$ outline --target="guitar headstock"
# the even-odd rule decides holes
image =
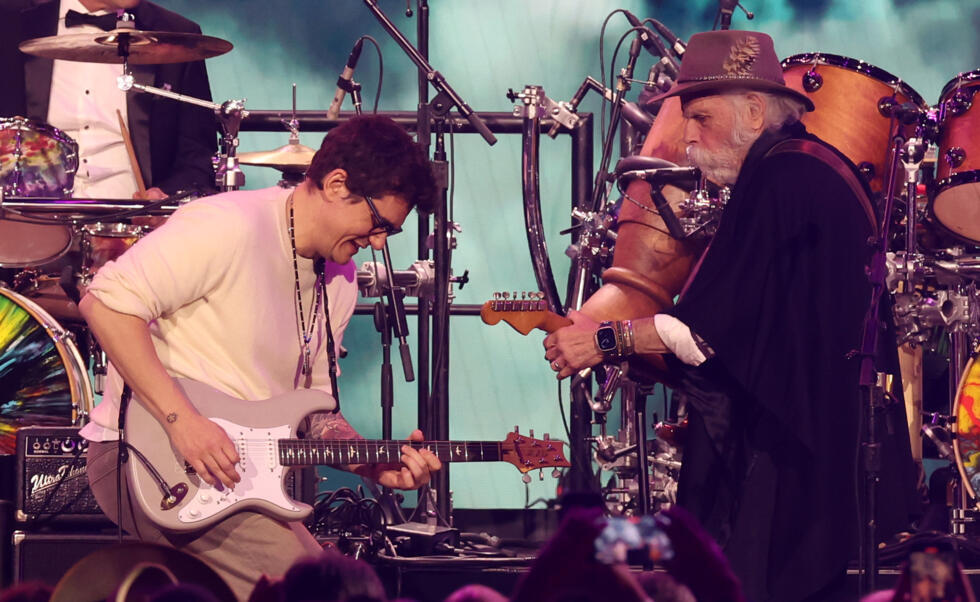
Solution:
[[[502,453],[501,460],[511,463],[522,473],[527,473],[538,468],[569,467],[570,463],[566,458],[564,452],[564,441],[550,439],[546,433],[543,439],[534,439],[532,429],[530,437],[520,434],[516,426],[514,432],[508,433],[506,439],[501,443]]]
[[[524,292],[519,299],[517,293],[502,292],[494,294],[494,299],[486,302],[481,309],[481,317],[485,324],[493,325],[503,321],[507,323],[520,333],[526,335],[534,329],[539,328],[547,332],[551,332],[563,326],[571,324],[570,320],[549,310],[543,292]]]

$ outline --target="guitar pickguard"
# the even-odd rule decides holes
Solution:
[[[293,436],[292,428],[287,425],[270,428],[254,428],[242,426],[220,418],[211,419],[224,429],[234,444],[240,457],[238,468],[241,481],[232,488],[215,487],[199,480],[199,486],[190,499],[179,511],[177,520],[191,527],[196,523],[205,522],[222,513],[235,511],[234,507],[243,504],[247,506],[252,501],[263,501],[276,507],[287,514],[304,511],[284,492],[283,479],[285,468],[277,460],[277,440]]]

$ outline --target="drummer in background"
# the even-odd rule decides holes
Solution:
[[[53,60],[26,55],[16,48],[19,42],[40,37],[83,33],[94,34],[115,28],[115,12],[120,9],[134,14],[136,29],[201,34],[199,25],[150,2],[135,0],[52,0],[39,4],[25,0],[0,0],[0,63],[5,74],[5,91],[0,97],[0,116],[23,116],[54,126],[71,136],[79,145],[79,167],[75,178],[73,195],[78,198],[139,198],[138,187],[123,139],[116,110],[126,119],[146,188],[145,199],[159,199],[182,190],[208,192],[214,189],[212,158],[217,148],[217,130],[214,116],[205,108],[118,88],[116,78],[122,74],[122,65]],[[136,81],[205,100],[212,100],[204,61],[186,63],[130,66]],[[90,20],[89,14],[102,18]]]
[[[849,354],[859,348],[870,288],[865,271],[875,226],[867,191],[854,166],[842,154],[806,132],[799,119],[814,106],[806,96],[786,87],[770,36],[756,32],[716,31],[692,35],[675,86],[661,97],[681,97],[688,157],[715,183],[733,187],[716,234],[673,309],[640,319],[599,324],[590,304],[570,314],[574,324],[547,336],[545,357],[562,379],[603,361],[619,362],[631,354],[664,353],[678,386],[687,396],[688,423],[677,502],[693,512],[722,546],[749,598],[761,602],[852,599],[844,584],[847,561],[856,556],[859,510],[855,488],[860,415],[859,360]],[[907,467],[896,488],[879,494],[891,506],[906,509],[914,483],[907,437],[899,436],[894,444],[905,448],[887,460]]]

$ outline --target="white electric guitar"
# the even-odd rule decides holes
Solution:
[[[135,399],[130,403],[125,417],[126,439],[132,448],[127,465],[130,489],[149,518],[162,529],[172,531],[190,531],[207,527],[242,509],[263,512],[284,521],[302,520],[312,511],[311,507],[290,498],[285,491],[286,469],[295,466],[361,464],[399,462],[403,445],[431,450],[442,462],[509,462],[524,473],[541,468],[571,466],[564,454],[563,442],[545,436],[540,441],[511,431],[503,442],[483,441],[433,441],[417,442],[378,440],[331,440],[295,438],[298,425],[307,414],[331,409],[332,401],[324,392],[304,388],[263,401],[242,401],[195,381],[177,379],[178,383],[198,411],[222,427],[236,446],[240,459],[237,469],[242,478],[233,489],[212,487],[202,480],[173,449],[161,424]]]

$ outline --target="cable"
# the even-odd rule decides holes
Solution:
[[[384,69],[382,52],[379,44],[375,38],[366,34],[360,37],[359,40],[367,40],[373,44],[377,52],[379,64],[379,69],[378,82],[372,112],[376,114],[378,110],[380,94],[382,90]]]
[[[605,74],[604,47],[604,40],[605,30],[610,19],[617,13],[626,13],[625,9],[615,9],[606,16],[600,29],[599,46],[600,81],[605,85],[606,81]],[[600,105],[600,139],[605,139],[605,102]]]
[[[565,412],[563,404],[562,387],[561,381],[558,381],[558,405],[561,417],[567,440],[571,443],[571,437],[569,425]]]

